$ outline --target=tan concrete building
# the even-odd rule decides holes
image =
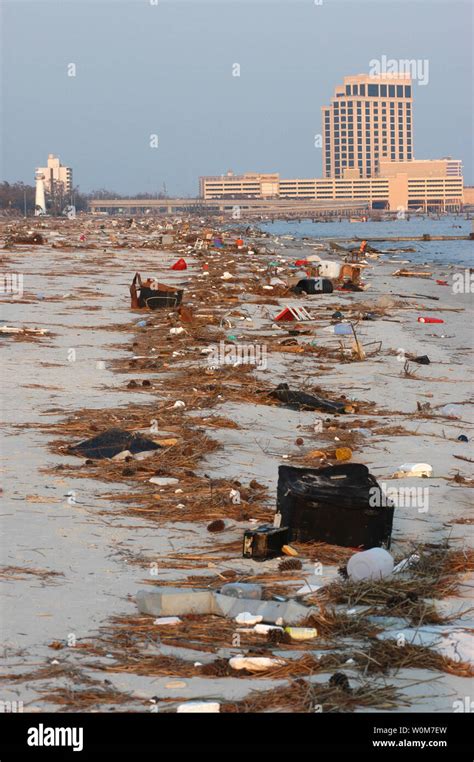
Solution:
[[[343,85],[336,87],[330,106],[323,107],[323,178],[291,179],[280,179],[278,174],[264,174],[252,173],[236,176],[231,172],[221,176],[200,178],[200,194],[204,199],[279,198],[334,201],[351,200],[367,203],[370,207],[385,208],[393,211],[422,209],[457,210],[464,204],[462,166],[461,161],[449,158],[434,160],[416,160],[413,155],[412,84],[409,74],[376,76],[363,74],[344,78]]]
[[[400,162],[390,163],[388,175],[368,178],[361,178],[355,175],[337,178],[280,179],[278,174],[266,175],[244,175],[237,179],[233,176],[205,177],[200,178],[201,197],[207,200],[218,199],[235,199],[237,204],[238,198],[281,198],[326,201],[352,200],[366,202],[371,207],[388,209],[392,211],[421,209],[458,210],[463,203],[463,175],[448,175],[448,160],[441,160],[440,166],[433,176],[429,161],[415,162],[420,165],[412,177],[410,162]],[[270,189],[272,194],[263,195]],[[462,163],[456,162],[459,169]]]
[[[458,210],[463,203],[463,177],[430,177],[418,178],[410,177],[404,172],[391,177],[359,178],[346,179],[327,178],[304,181],[296,180],[280,180],[280,198],[327,200],[336,200],[349,199],[359,201],[366,201],[371,208],[385,208],[391,211],[423,209],[450,210]]]
[[[205,199],[222,198],[270,198],[277,197],[279,192],[279,173],[267,174],[261,174],[252,172],[239,176],[229,170],[225,175],[204,177],[199,178],[200,192],[200,196]]]
[[[379,176],[388,177],[392,177],[400,173],[406,173],[410,178],[447,177],[462,177],[462,161],[449,158],[436,160],[414,160],[401,162],[382,159],[379,166]]]
[[[323,178],[344,178],[349,170],[354,170],[361,179],[378,175],[381,160],[408,161],[413,160],[413,144],[412,83],[409,75],[387,75],[375,76],[362,74],[345,77],[342,85],[336,87],[329,106],[322,107],[323,139]]]
[[[467,205],[474,205],[474,186],[465,186],[464,189],[464,204]]]
[[[63,184],[63,193],[70,193],[73,187],[72,182],[72,169],[69,167],[62,166],[58,157],[53,154],[48,155],[47,167],[36,168],[36,173],[40,173],[44,175],[44,182],[45,190],[51,194],[54,182],[59,182]]]

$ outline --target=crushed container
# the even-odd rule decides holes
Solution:
[[[282,548],[288,541],[289,533],[287,527],[277,527],[267,524],[254,529],[245,530],[243,541],[243,557],[258,560],[264,560],[278,556],[282,554]]]

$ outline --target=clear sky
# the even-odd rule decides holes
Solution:
[[[345,75],[369,72],[369,61],[383,57],[429,61],[429,83],[414,85],[414,158],[437,158],[449,155],[463,160],[466,184],[473,184],[472,3],[455,0],[346,0],[145,0],[3,0],[1,54],[3,86],[1,123],[2,131],[1,180],[34,182],[34,168],[45,164],[48,152],[59,155],[63,164],[72,166],[74,183],[84,192],[103,187],[122,193],[161,191],[165,182],[169,195],[197,195],[199,175],[252,171],[279,172],[282,177],[321,177],[321,149],[314,146],[314,136],[321,132],[321,110]],[[150,147],[150,135],[158,135],[158,148]],[[240,64],[240,76],[233,76],[234,64]]]

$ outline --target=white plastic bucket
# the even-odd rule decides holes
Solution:
[[[356,581],[373,579],[374,580],[388,576],[392,573],[394,566],[394,562],[390,553],[382,548],[377,547],[354,554],[347,563],[347,572],[351,580]]]

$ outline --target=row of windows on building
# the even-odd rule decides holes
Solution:
[[[334,116],[333,121],[334,124],[354,124],[354,119],[349,114],[349,118],[343,115],[341,117],[337,116]],[[372,120],[366,116],[365,123],[366,127],[372,123],[378,123],[379,119],[378,115],[374,115]],[[383,123],[390,121],[390,124],[395,124],[395,117],[391,115],[389,121],[384,113],[380,120]],[[398,118],[398,123],[403,124],[405,120],[407,124],[411,126],[411,117],[407,117],[404,121],[403,116],[399,115]],[[326,118],[325,123],[326,130],[330,128],[330,120]],[[362,116],[357,116],[356,123],[362,124]]]
[[[352,114],[334,114],[333,119],[333,124],[346,123],[362,123],[364,120],[366,125],[379,122],[386,122],[395,123],[395,114],[387,115],[383,110],[379,119],[379,113],[376,113],[371,116],[367,114],[365,116],[365,120],[362,119],[362,115],[358,113],[356,120]],[[404,115],[399,112],[397,120],[400,123],[407,122],[407,124],[411,124],[411,115]],[[326,128],[330,128],[331,121],[330,117],[326,115],[324,122]]]
[[[347,160],[342,160],[340,167],[338,163],[334,170],[335,176],[340,176],[344,169],[353,169],[358,168],[363,170],[364,164],[362,160],[358,160],[357,165],[355,161]],[[372,164],[367,161],[365,166],[367,174],[370,174],[372,169]],[[329,175],[331,171],[331,166],[329,162],[326,162],[326,170]],[[399,154],[399,160],[401,161],[405,160],[403,154]],[[378,162],[376,160],[373,167],[378,168]],[[392,160],[396,160],[396,156],[394,153],[391,157]]]
[[[347,118],[348,121],[353,121],[354,117],[353,110],[349,109],[346,115],[345,108],[340,111],[335,111],[333,118],[335,120],[339,119],[343,120]],[[411,120],[411,113],[404,114],[402,111],[398,111],[398,119],[405,118]],[[379,115],[379,112],[374,110],[372,117],[372,119],[378,119]],[[382,118],[387,118],[387,113],[386,109],[382,109],[381,112]],[[357,120],[362,122],[362,114],[358,109],[357,114]],[[370,121],[371,117],[370,113],[366,111],[365,118],[366,121]],[[326,124],[330,122],[330,118],[329,114],[326,114],[325,119]],[[395,119],[395,112],[390,111],[390,119]]]
[[[379,101],[374,102],[366,101],[355,101],[355,106],[359,112],[362,110],[362,106],[364,103],[364,107],[367,112],[373,111],[377,111],[379,107],[386,109],[388,107],[391,112],[395,110],[395,102]],[[337,101],[330,105],[335,111],[348,109],[352,111],[354,108],[354,101],[351,100],[347,101]],[[411,112],[411,104],[404,102],[398,102],[397,107],[399,111],[407,110],[407,112]]]
[[[354,108],[352,100],[347,102],[334,103],[332,107],[335,113],[346,113],[346,111],[352,115]],[[375,113],[378,113],[379,103],[373,103],[365,102],[365,110],[366,114],[370,114],[371,110]],[[407,114],[411,114],[411,108],[410,104],[398,103],[398,112],[401,113],[406,112]],[[357,112],[359,115],[362,111],[362,102],[358,101],[356,105]],[[387,102],[381,102],[380,106],[383,113],[386,112],[387,106]],[[395,107],[393,103],[389,103],[390,114],[395,112]],[[325,110],[325,114],[329,115],[329,108]]]
[[[343,129],[334,129],[334,139],[335,145],[339,145],[339,139],[342,138],[344,143],[346,138],[353,140],[354,136],[354,130],[350,129],[349,130]],[[373,131],[374,137],[378,138],[381,131],[383,139],[387,137],[388,131],[385,129],[379,130],[377,129]],[[411,140],[411,130],[406,129],[405,132],[405,137],[409,143]],[[365,134],[367,143],[370,143],[370,137],[372,133],[371,131],[366,129]],[[362,138],[363,132],[361,129],[356,131],[360,143]],[[390,131],[390,136],[392,140],[395,140],[395,131],[393,127]],[[326,130],[325,137],[328,143],[330,140],[330,132]],[[403,131],[399,131],[399,142],[403,142]]]
[[[348,159],[352,164],[355,160],[355,153],[351,151],[338,154],[338,158],[334,159],[334,165],[337,169],[340,166],[350,166],[354,164],[347,165],[345,159]],[[384,158],[388,158],[389,154],[388,150],[386,149],[380,151],[374,151],[373,156],[374,160],[376,160],[381,156]],[[368,168],[371,166],[371,161],[372,157],[370,153],[366,151],[365,161]],[[363,160],[363,153],[357,153],[358,166],[362,166]],[[398,154],[399,160],[404,159],[405,153],[403,150],[399,149]],[[390,159],[396,159],[396,150],[390,150]],[[412,151],[406,151],[406,159],[409,160],[412,158]],[[329,167],[331,163],[330,157],[326,156],[326,166]]]
[[[362,158],[364,150],[361,144],[354,145],[353,138],[348,143],[344,143],[340,146],[336,147],[335,154],[337,156],[341,155],[343,159],[348,152],[350,156],[357,151],[359,158]],[[389,149],[387,142],[386,141],[381,143],[375,143],[373,147],[370,144],[366,145],[365,150],[366,156],[369,157],[371,152],[372,147],[376,158],[381,150],[386,154]],[[390,144],[390,151],[394,153],[397,149],[396,144],[392,141]],[[401,141],[398,145],[398,152],[403,153],[404,149],[404,145]],[[332,152],[328,147],[325,152],[326,158],[330,157]],[[408,154],[411,150],[411,144],[406,148]]]
[[[356,149],[353,138],[349,138],[347,141],[343,140],[341,145],[339,145],[339,141],[335,146],[335,153],[338,154],[345,151],[352,151],[357,150],[361,155],[363,152],[363,146],[359,139]],[[384,138],[381,143],[378,141],[374,141],[373,150],[376,152],[381,149],[387,152],[389,143]],[[365,145],[365,151],[368,156],[370,154],[372,146],[369,140]],[[390,148],[393,153],[396,149],[396,144],[394,140],[390,140]],[[401,151],[404,149],[404,144],[401,139],[398,144],[398,150]],[[326,156],[330,156],[331,152],[331,148],[326,146],[325,153]],[[412,146],[411,141],[406,145],[407,152],[411,150]]]
[[[340,167],[348,167],[355,166],[356,157],[353,152],[345,152],[339,156],[334,161],[334,165],[337,170]],[[396,151],[389,151],[385,150],[381,152],[375,152],[372,157],[370,154],[366,154],[365,158],[365,162],[367,169],[370,169],[372,160],[373,158],[375,165],[380,157],[387,158],[390,156],[390,160],[395,160],[397,155]],[[399,160],[410,160],[413,155],[409,152],[405,152],[399,149],[398,156]],[[363,155],[357,153],[357,166],[362,167],[364,159]],[[331,159],[326,156],[326,167],[329,168],[331,164]]]
[[[363,84],[345,84],[345,95],[355,95],[373,97],[394,97],[401,98],[399,97],[411,98],[411,86],[409,85]],[[338,93],[336,97],[344,97],[344,93]]]

